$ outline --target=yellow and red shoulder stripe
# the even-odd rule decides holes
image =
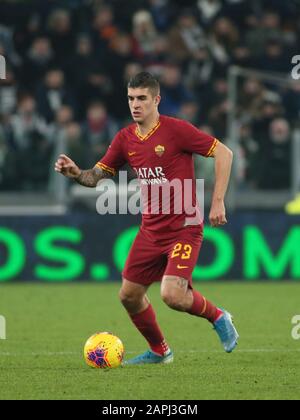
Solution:
[[[114,176],[115,174],[116,176],[116,170],[106,165],[101,162],[99,162],[95,165],[107,172]]]
[[[206,156],[207,157],[211,157],[213,154],[219,142],[219,140],[215,138],[213,143]]]

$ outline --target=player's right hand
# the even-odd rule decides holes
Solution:
[[[78,178],[81,172],[81,171],[77,165],[67,156],[63,154],[61,154],[55,164],[55,171],[60,173],[69,178]]]

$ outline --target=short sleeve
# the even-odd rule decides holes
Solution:
[[[177,142],[179,146],[183,151],[191,153],[195,153],[203,156],[208,157],[212,156],[215,149],[219,141],[214,137],[198,129],[191,124],[185,121],[178,121],[178,127],[176,127],[176,134]]]
[[[124,155],[122,143],[123,139],[122,133],[120,131],[114,138],[111,143],[105,155],[96,165],[113,175],[115,175],[120,168],[126,164],[127,160]]]

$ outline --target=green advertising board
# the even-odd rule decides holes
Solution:
[[[91,280],[96,281],[119,280],[130,248],[139,228],[130,217],[120,216],[117,223],[107,223],[109,219],[83,214],[51,218],[47,217],[0,218],[0,282],[19,280],[37,280],[47,282],[64,282],[78,280]],[[222,279],[256,280],[261,279],[278,280],[285,279],[300,280],[300,225],[298,218],[289,218],[284,215],[277,215],[275,219],[265,215],[255,217],[243,214],[235,214],[231,219],[231,223],[224,229],[217,229],[206,226],[204,233],[204,243],[193,275],[194,281],[208,281]]]

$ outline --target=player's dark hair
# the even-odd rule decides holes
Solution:
[[[159,95],[160,91],[160,85],[158,81],[151,73],[147,72],[140,72],[131,78],[128,84],[128,88],[148,88],[151,92],[153,96]]]

